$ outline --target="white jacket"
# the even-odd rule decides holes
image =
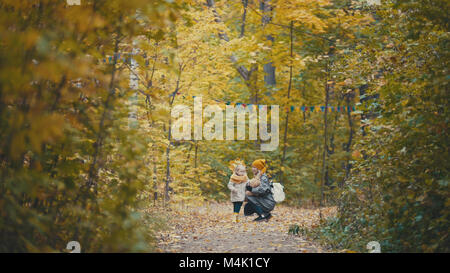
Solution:
[[[245,200],[245,196],[246,186],[247,182],[239,183],[235,183],[230,180],[228,184],[228,188],[229,188],[231,192],[230,196],[231,198],[231,202],[242,202]]]

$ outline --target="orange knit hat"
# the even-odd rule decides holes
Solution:
[[[252,164],[252,167],[256,167],[257,169],[261,171],[261,173],[265,173],[267,169],[267,167],[266,160],[264,159],[259,159],[255,160]]]

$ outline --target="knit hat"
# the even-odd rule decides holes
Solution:
[[[229,166],[230,170],[234,172],[236,168],[236,167],[240,166],[240,165],[245,167],[246,166],[244,162],[245,161],[243,161],[238,158],[238,159],[231,161]]]
[[[261,173],[265,173],[267,169],[266,160],[264,159],[258,159],[256,160],[252,163],[252,167],[256,167],[257,169],[261,171]]]
[[[243,183],[248,181],[248,178],[246,174],[241,176],[240,176],[235,173],[237,167],[241,166],[245,167],[245,163],[239,159],[237,159],[235,160],[230,162],[230,166],[229,167],[233,172],[233,173],[230,179],[232,183]]]

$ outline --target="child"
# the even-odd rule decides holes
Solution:
[[[246,186],[248,179],[245,164],[239,160],[231,162],[231,166],[230,169],[232,169],[233,173],[228,184],[228,188],[230,189],[231,193],[231,200],[233,204],[233,212],[234,210],[233,221],[235,223],[239,222],[239,218],[238,218],[241,207],[245,198],[245,192]]]

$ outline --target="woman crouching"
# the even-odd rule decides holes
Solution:
[[[255,177],[249,181],[246,185],[246,197],[248,201],[244,208],[244,215],[249,216],[256,212],[259,216],[253,221],[258,221],[269,220],[272,216],[270,212],[274,209],[276,203],[273,197],[271,187],[271,182],[266,172],[267,168],[266,159],[257,159],[252,164],[252,171]]]

